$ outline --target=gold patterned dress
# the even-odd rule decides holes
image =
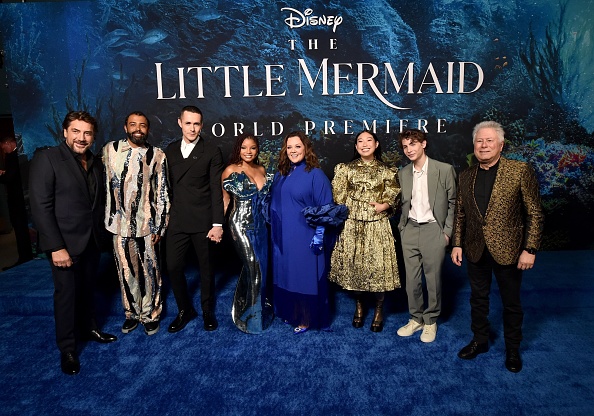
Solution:
[[[348,290],[371,292],[381,292],[390,291],[400,287],[400,281],[393,235],[388,218],[390,209],[377,214],[370,202],[387,203],[393,208],[400,190],[395,171],[376,160],[369,162],[358,159],[349,163],[339,164],[335,167],[335,174],[332,184],[335,203],[348,206],[349,214],[342,231],[339,236],[331,257],[331,268],[328,279]]]

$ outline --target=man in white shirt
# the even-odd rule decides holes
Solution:
[[[402,213],[398,227],[401,237],[406,274],[406,287],[410,317],[409,322],[398,330],[398,336],[408,337],[419,331],[423,331],[420,338],[422,342],[434,342],[437,331],[437,322],[441,309],[441,272],[446,249],[449,244],[452,232],[456,194],[456,176],[453,166],[429,158],[425,152],[427,143],[426,134],[419,130],[412,129],[403,131],[400,135],[400,143],[404,153],[412,163],[399,170],[399,180],[401,187]],[[427,292],[427,307],[424,303],[422,277],[424,273]]]

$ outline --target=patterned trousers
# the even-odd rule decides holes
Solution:
[[[143,237],[122,237],[118,235],[113,235],[114,253],[118,272],[124,310],[127,319],[135,319],[143,323],[158,321],[162,310],[162,300],[161,296],[162,280],[155,247],[151,241],[151,235]]]

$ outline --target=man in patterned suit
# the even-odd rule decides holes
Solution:
[[[162,281],[156,246],[166,231],[169,215],[169,203],[166,156],[162,150],[151,145],[147,141],[150,124],[148,119],[142,112],[133,112],[126,117],[124,128],[127,138],[110,142],[104,146],[102,154],[105,167],[107,196],[105,219],[106,229],[113,234],[114,254],[118,270],[124,310],[126,319],[122,327],[122,333],[130,333],[142,322],[146,335],[154,335],[159,329],[159,321],[162,308],[161,288]]]
[[[489,351],[489,297],[492,274],[496,277],[503,305],[504,336],[506,347],[505,367],[512,372],[519,372],[523,368],[519,350],[522,334],[523,314],[520,295],[522,272],[533,267],[536,252],[539,248],[543,228],[544,218],[540,201],[539,187],[533,167],[524,162],[509,160],[501,157],[504,141],[504,132],[500,124],[492,121],[485,121],[476,125],[473,130],[474,153],[479,163],[467,169],[460,174],[454,222],[452,260],[456,265],[461,266],[463,251],[468,261],[467,266],[471,290],[471,327],[474,339],[457,354],[461,359],[474,359],[477,355]]]

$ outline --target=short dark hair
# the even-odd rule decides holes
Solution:
[[[144,117],[147,121],[147,128],[150,129],[150,121],[148,117],[143,113],[140,111],[132,111],[126,118],[124,124],[126,127],[129,118],[130,116],[135,115]]]
[[[95,118],[85,111],[70,111],[65,117],[62,126],[64,130],[67,130],[70,125],[73,121],[78,120],[83,121],[92,125],[93,127],[93,132],[96,133],[98,132],[98,124]]]
[[[406,139],[411,141],[411,143],[417,142],[421,143],[426,141],[427,137],[426,133],[418,129],[409,129],[402,131],[399,135],[399,144],[402,149],[402,141]]]
[[[183,107],[180,113],[180,119],[182,114],[183,115],[184,112],[189,112],[199,114],[201,117],[203,122],[204,117],[202,112],[198,107],[190,105]]]

